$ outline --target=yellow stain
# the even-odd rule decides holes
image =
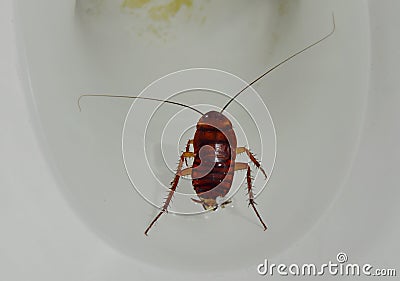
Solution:
[[[148,28],[149,31],[151,32],[157,37],[161,39],[162,37],[162,35],[161,35],[159,30],[154,26],[153,25],[149,25]]]
[[[206,20],[206,16],[203,16],[201,19],[201,24],[204,24]]]
[[[153,20],[162,21],[168,21],[174,16],[178,13],[178,12],[184,5],[190,8],[193,4],[193,0],[174,0],[164,5],[161,5],[152,7],[149,11],[149,15]]]
[[[142,7],[152,0],[124,0],[124,1],[121,5],[122,9],[123,8],[137,9]]]
[[[142,37],[147,33],[151,33],[157,38],[166,41],[166,38],[171,37],[168,31],[170,27],[171,21],[179,12],[182,8],[186,8],[188,10],[182,16],[188,21],[192,19],[193,7],[193,0],[123,0],[120,6],[123,13],[127,13],[138,16],[147,15],[150,22],[147,21],[147,26],[139,32],[138,37]],[[198,19],[200,24],[205,24],[206,16]],[[201,5],[204,10],[204,1]]]
[[[286,1],[281,1],[279,5],[279,12],[280,16],[282,16],[286,14],[288,9],[289,3]]]

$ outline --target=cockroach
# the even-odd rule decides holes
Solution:
[[[167,211],[172,198],[177,188],[180,178],[184,176],[191,176],[193,187],[199,199],[192,198],[193,201],[202,205],[205,210],[216,210],[219,206],[223,207],[231,201],[225,201],[219,205],[217,198],[223,198],[228,193],[231,187],[235,171],[242,170],[246,170],[248,205],[251,206],[265,231],[267,227],[257,209],[252,187],[251,166],[246,162],[236,162],[236,157],[238,154],[245,153],[253,164],[260,170],[267,180],[267,174],[252,152],[245,147],[238,147],[237,142],[236,135],[231,122],[223,113],[230,104],[241,94],[255,83],[280,66],[293,58],[325,40],[333,34],[335,30],[335,21],[333,13],[332,16],[333,26],[331,31],[325,36],[290,56],[266,71],[264,73],[247,85],[230,99],[223,107],[220,112],[214,111],[210,111],[205,114],[199,110],[190,106],[174,101],[145,97],[132,96],[112,95],[91,94],[81,95],[78,100],[78,106],[80,110],[80,101],[82,97],[106,97],[136,99],[141,99],[161,102],[180,106],[188,108],[202,115],[197,124],[194,138],[187,141],[186,149],[180,156],[178,166],[167,197],[160,211],[145,230],[144,234],[147,236],[149,231],[157,220]],[[188,166],[187,161],[188,158],[194,158],[192,166]],[[191,146],[193,146],[193,151],[189,151]]]

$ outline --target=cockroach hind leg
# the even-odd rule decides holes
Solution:
[[[248,196],[249,206],[251,206],[264,229],[264,231],[267,230],[267,227],[260,215],[256,207],[256,204],[254,198],[254,194],[252,189],[252,185],[251,172],[250,166],[248,166],[247,169],[247,175],[246,173],[247,180],[247,184]]]

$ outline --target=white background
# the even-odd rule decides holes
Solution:
[[[127,257],[111,248],[90,231],[69,207],[59,190],[41,150],[20,81],[13,21],[12,1],[2,1],[0,5],[0,31],[1,37],[0,90],[3,98],[0,104],[1,157],[0,166],[0,280],[131,280],[137,278],[148,280],[164,279],[185,280],[189,277],[196,278],[189,272],[176,272],[154,268]],[[297,263],[308,262],[323,263],[333,259],[339,251],[346,252],[351,262],[367,263],[384,268],[392,268],[398,265],[400,249],[398,239],[400,235],[399,218],[399,192],[398,166],[400,162],[400,110],[400,86],[398,81],[400,50],[398,32],[400,21],[396,12],[400,9],[399,1],[369,1],[371,38],[371,74],[366,119],[358,152],[344,192],[340,194],[329,211],[310,232],[273,262]],[[218,280],[241,280],[245,277],[254,279],[258,278],[255,267],[227,272],[203,272],[199,279],[212,278]]]

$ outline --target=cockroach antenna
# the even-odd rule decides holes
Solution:
[[[191,109],[192,110],[200,114],[200,115],[204,115],[201,111],[190,106],[177,102],[167,100],[163,100],[154,98],[147,97],[129,96],[118,95],[98,94],[84,94],[79,97],[77,102],[78,104],[79,111],[81,111],[80,100],[84,97],[102,97],[117,98],[136,99],[148,100],[171,104],[180,106]]]
[[[234,100],[247,89],[260,80],[265,76],[277,68],[293,58],[300,54],[317,45],[329,37],[335,32],[336,27],[334,15],[332,12],[332,21],[333,25],[332,29],[329,34],[326,35],[320,39],[301,50],[295,53],[282,61],[268,70],[241,90],[228,101],[225,105],[220,112],[221,113],[228,107],[233,100]]]

